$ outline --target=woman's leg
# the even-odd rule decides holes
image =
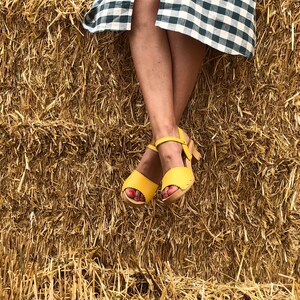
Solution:
[[[129,34],[130,43],[132,56],[146,106],[148,112],[153,133],[155,138],[159,135],[164,135],[171,131],[176,127],[176,123],[174,115],[173,100],[172,60],[168,38],[167,31],[154,26],[157,12],[160,0],[135,0],[133,15],[132,28]]]
[[[138,79],[139,80],[142,92],[150,118],[151,125],[158,127],[157,123],[165,118],[175,124],[173,110],[173,91],[171,58],[167,32],[155,26],[155,22],[160,0],[135,0],[133,14],[132,27],[129,36],[131,51]],[[142,159],[136,169],[154,182],[158,183],[162,176],[161,166],[158,154],[151,150],[147,149]],[[134,191],[134,195],[132,195],[132,189],[127,189],[126,192],[128,196],[138,201],[143,199],[138,191]],[[157,116],[154,112],[158,112]]]
[[[172,62],[173,90],[174,112],[177,124],[179,124],[180,119],[189,100],[196,83],[198,75],[201,70],[206,52],[206,45],[186,35],[172,31],[167,32],[171,52]]]
[[[172,31],[167,31],[170,48],[172,61],[173,96],[174,110],[175,119],[178,125],[182,115],[189,100],[196,83],[200,71],[202,67],[206,51],[206,46],[198,41],[186,35]],[[169,186],[162,193],[163,198],[166,198],[177,190],[177,186]]]
[[[130,33],[130,42],[132,54],[137,74],[141,87],[150,119],[154,140],[166,135],[178,136],[177,125],[189,98],[195,84],[199,70],[203,60],[204,52],[204,46],[190,38],[174,32],[168,32],[159,28],[154,25],[159,2],[158,0],[136,0],[135,2],[132,29]],[[162,176],[162,172],[157,154],[147,149],[137,169],[154,182],[159,182]],[[160,153],[163,171],[165,172],[172,167],[182,165],[181,152],[181,145],[172,142],[160,146]],[[133,191],[127,188],[126,192],[128,196],[138,200],[144,200],[138,191]],[[169,193],[174,192],[170,188]]]

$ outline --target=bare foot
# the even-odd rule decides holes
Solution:
[[[149,179],[155,183],[159,184],[162,178],[162,170],[160,161],[158,153],[152,150],[147,148],[143,156],[136,169],[138,171]],[[143,194],[138,190],[131,188],[127,188],[125,191],[126,195],[130,198],[136,201],[139,201],[144,202],[145,198]]]
[[[175,142],[167,142],[159,146],[159,154],[152,150],[147,148],[143,156],[136,169],[138,171],[149,179],[155,183],[159,184],[161,180],[163,175],[171,168],[179,166],[183,166],[182,155],[182,144]],[[138,190],[132,188],[128,188],[124,191],[128,197],[136,201],[144,202],[145,200],[144,195]],[[168,197],[176,191],[179,187],[172,185],[165,188],[162,192],[162,198],[164,199]],[[185,138],[188,143],[189,140],[188,134],[184,133]],[[178,133],[172,136],[177,137]]]
[[[169,169],[176,167],[180,167],[184,166],[183,160],[182,157],[182,146],[180,143],[176,142],[167,142],[158,146],[160,161],[161,161],[162,171],[164,175]],[[162,192],[162,198],[165,199],[167,198],[175,192],[179,188],[175,185],[170,185],[165,188]],[[185,139],[188,144],[189,139],[188,135],[184,132]],[[178,132],[174,135],[170,135],[170,136],[179,137]]]

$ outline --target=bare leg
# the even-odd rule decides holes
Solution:
[[[198,73],[203,61],[205,47],[201,44],[193,39],[175,32],[168,32],[159,28],[154,25],[159,2],[158,0],[153,1],[149,0],[136,0],[135,3],[132,30],[130,33],[130,40],[132,55],[149,115],[153,133],[154,140],[166,135],[177,136],[177,125],[187,103],[196,81]],[[150,150],[146,151],[137,169],[153,181],[158,183],[162,177],[162,173],[174,166],[182,166],[181,151],[181,146],[176,143],[168,143],[160,146],[160,156],[162,164],[162,168],[157,154]],[[128,195],[136,200],[144,200],[137,190],[133,198],[131,193],[126,191]],[[170,188],[168,193],[174,192],[177,188]]]
[[[174,115],[173,100],[172,60],[168,38],[167,31],[154,26],[155,18],[158,8],[159,0],[136,0],[134,6],[132,28],[129,35],[132,55],[138,78],[140,82],[142,92],[149,115],[152,129],[155,138],[159,135],[166,134],[171,131],[176,127],[176,123]]]
[[[172,80],[170,75],[172,71],[170,51],[169,44],[166,31],[155,27],[155,21],[157,12],[159,5],[159,0],[135,0],[133,15],[132,28],[129,34],[132,55],[138,78],[140,82],[143,95],[145,100],[148,99],[147,104],[153,97],[159,104],[157,110],[161,112],[161,118],[163,115],[163,111],[165,108],[164,102],[166,98],[169,103],[173,103],[173,94]],[[142,159],[137,167],[138,171],[145,175],[151,180],[158,183],[162,176],[162,170],[158,154],[151,150],[147,149]],[[126,189],[127,195],[135,200],[143,200],[138,190],[132,197],[132,189]],[[154,70],[160,73],[157,78]],[[163,89],[164,93],[160,93]]]
[[[178,124],[191,95],[197,80],[198,75],[202,67],[206,50],[206,46],[198,41],[186,35],[177,32],[169,31],[167,33],[171,51],[173,72],[173,86],[174,108],[175,119]]]
[[[173,86],[173,98],[175,119],[178,125],[185,108],[189,100],[197,80],[198,75],[202,67],[205,55],[206,49],[205,45],[190,37],[174,31],[167,31],[170,47],[172,60]],[[171,186],[163,191],[162,190],[163,198],[167,197],[177,190],[177,186]]]

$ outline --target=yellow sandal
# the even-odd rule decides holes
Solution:
[[[163,204],[170,204],[178,200],[190,189],[193,184],[195,180],[194,175],[192,169],[192,160],[194,159],[198,161],[201,157],[200,153],[198,152],[192,138],[187,145],[182,129],[178,128],[179,134],[179,138],[175,137],[166,137],[159,139],[155,142],[155,147],[157,147],[163,143],[171,141],[180,143],[182,145],[184,157],[183,156],[184,167],[176,167],[172,168],[165,173],[162,180],[162,192],[166,187],[174,185],[178,187],[178,189],[168,197],[163,199]]]
[[[136,170],[134,170],[131,174],[124,182],[122,188],[122,193],[121,193],[123,200],[127,203],[132,206],[142,206],[150,202],[154,196],[156,191],[158,187],[158,185]],[[129,188],[131,188],[140,191],[143,195],[145,199],[145,201],[137,201],[131,198],[126,194],[125,190]],[[146,147],[156,152],[158,152],[155,146],[154,146],[150,144]]]

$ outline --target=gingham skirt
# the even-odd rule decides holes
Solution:
[[[249,57],[253,56],[256,36],[255,31],[255,11],[256,1],[252,0],[160,0],[160,4],[156,19],[155,25],[161,28],[178,32],[192,37],[222,52]],[[134,0],[121,1],[115,0],[95,0],[90,10],[83,19],[83,27],[91,32],[114,31],[125,31],[131,29],[131,23]]]

